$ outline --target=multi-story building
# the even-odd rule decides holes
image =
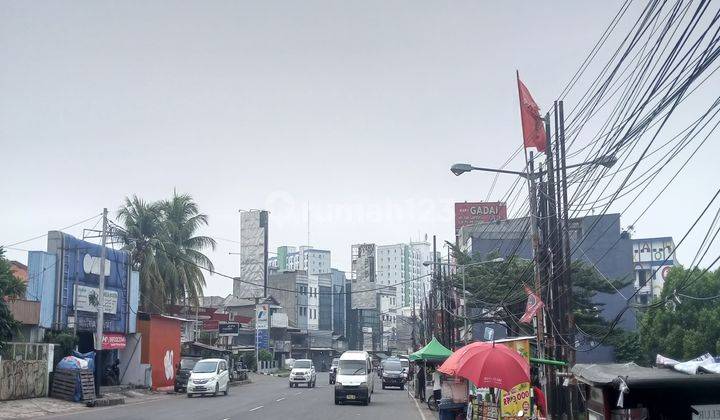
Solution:
[[[317,274],[318,282],[318,329],[324,331],[333,331],[333,324],[332,320],[333,314],[332,275],[330,274]]]
[[[308,275],[303,271],[282,271],[284,272],[271,273],[268,278],[268,293],[284,308],[288,318],[288,324],[290,328],[308,329]]]
[[[277,248],[277,252],[276,256],[269,259],[268,266],[271,271],[305,271],[309,274],[329,274],[331,271],[331,252],[327,250],[316,249],[309,246],[302,246],[298,248],[290,246],[282,246]]]
[[[331,272],[332,290],[332,329],[334,334],[343,336],[346,335],[346,316],[345,293],[346,279],[345,272],[333,268]]]
[[[424,270],[421,252],[416,248],[408,244],[396,244],[392,245],[382,245],[377,247],[376,264],[376,275],[378,283],[382,285],[394,286],[396,290],[396,298],[394,307],[411,306],[412,304],[414,290]]]
[[[628,233],[620,228],[620,214],[604,214],[571,219],[569,224],[570,246],[573,251],[572,260],[582,261],[592,267],[607,279],[632,279],[634,275],[632,255],[632,241]],[[532,259],[532,250],[528,218],[519,218],[461,227],[459,234],[460,243],[466,251],[483,256],[497,254],[506,258],[513,254],[523,258]],[[610,322],[628,305],[624,296],[631,296],[634,291],[634,284],[631,282],[617,293],[597,293],[594,299],[602,309],[601,316]],[[577,362],[614,362],[614,349],[609,346],[600,346],[589,352],[577,352]],[[635,312],[626,311],[617,324],[622,328],[628,330],[634,330],[638,327]]]
[[[636,297],[636,301],[641,304],[647,304],[651,302],[653,298],[659,297],[661,293],[669,271],[674,265],[678,264],[675,253],[675,245],[672,237],[661,237],[657,238],[632,239],[632,260],[634,265],[635,275],[634,287],[637,292]]]
[[[268,282],[270,295],[284,308],[288,316],[288,323],[291,327],[311,331],[334,331],[336,326],[340,331],[344,331],[345,316],[344,312],[345,302],[335,302],[333,291],[333,284],[336,283],[344,290],[344,273],[336,270],[338,274],[308,274],[304,271],[298,270],[294,271],[271,272]],[[337,311],[332,307],[336,303],[343,312],[337,321],[333,319]]]

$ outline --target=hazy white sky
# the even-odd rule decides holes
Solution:
[[[148,200],[167,198],[174,189],[191,194],[211,220],[206,235],[239,240],[239,209],[264,208],[271,211],[271,247],[307,243],[307,202],[310,206],[311,245],[332,250],[334,266],[347,270],[352,242],[397,243],[436,233],[441,241],[453,237],[452,201],[485,200],[492,177],[481,173],[455,177],[447,170],[452,163],[464,161],[499,167],[521,143],[515,74],[516,68],[544,110],[557,96],[618,9],[619,1],[571,1],[538,3],[533,1],[252,1],[160,1],[138,2],[90,1],[0,1],[0,132],[4,176],[0,189],[4,204],[0,221],[0,244],[12,243],[79,221],[108,207],[114,216],[125,195],[136,194]],[[711,158],[718,147],[715,140],[635,227],[637,236],[681,236],[717,187],[718,165]],[[210,253],[219,272],[238,275],[238,244],[219,240],[217,252]],[[209,276],[207,294],[228,294],[232,287],[230,280]],[[700,239],[693,237],[687,250],[679,249],[680,260],[692,258]],[[502,177],[491,199],[498,199],[514,179]],[[18,246],[24,249],[45,249],[45,238]],[[9,250],[8,257],[26,261],[26,251]],[[638,212],[622,218],[628,225]],[[81,227],[68,231],[80,235]]]

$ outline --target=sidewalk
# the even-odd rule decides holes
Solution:
[[[73,402],[47,397],[39,398],[5,401],[0,401],[0,419],[23,418],[33,418],[55,414],[65,414],[78,411],[89,410],[93,409],[86,407],[85,403],[77,402]],[[155,393],[143,390],[129,390],[119,394],[105,394],[109,397],[123,397],[127,403],[172,397],[172,394],[162,393]]]
[[[421,400],[414,397],[414,390],[412,385],[413,384],[409,382],[406,386],[408,397],[412,400],[418,411],[422,420],[428,420],[435,419],[439,417],[439,413],[434,411],[430,410],[426,402]]]

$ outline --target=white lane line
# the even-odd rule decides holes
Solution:
[[[256,407],[252,409],[249,410],[249,412],[252,412],[260,409],[264,407],[265,406],[259,406],[257,407]]]
[[[303,392],[301,391],[297,392],[293,395],[297,395],[296,396],[301,394]]]
[[[278,399],[276,399],[276,402],[279,402],[285,399],[286,398],[282,397]]]
[[[423,412],[420,407],[417,399],[413,398],[413,400],[415,403],[417,409],[421,416],[422,420],[426,420],[426,419]]]

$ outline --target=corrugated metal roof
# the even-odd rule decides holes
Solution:
[[[720,374],[706,374],[690,375],[664,368],[652,368],[642,367],[634,363],[624,364],[577,364],[572,368],[572,372],[578,380],[593,386],[603,386],[612,385],[617,389],[618,378],[622,378],[629,386],[655,386],[662,385],[668,387],[682,385],[702,386],[704,384],[720,385]]]

